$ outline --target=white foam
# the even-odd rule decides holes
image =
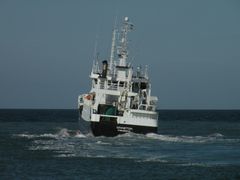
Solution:
[[[222,137],[225,136],[220,133],[212,133],[214,134],[210,134],[209,137]]]
[[[189,163],[179,164],[181,163],[175,165],[182,166],[191,166],[204,167],[209,167],[212,165],[205,163],[199,163],[195,162],[197,163]]]
[[[45,137],[56,138],[58,136],[54,134],[42,134],[38,136],[41,137]]]
[[[59,137],[69,137],[70,135],[68,131],[68,129],[64,128],[60,130],[57,134]]]
[[[115,138],[119,138],[132,137],[138,136],[140,134],[131,133],[133,132],[127,132],[129,133],[120,134],[115,137]]]
[[[135,161],[138,162],[157,162],[164,163],[168,163],[169,161],[162,159],[158,157],[151,157],[149,158],[144,159]]]
[[[47,134],[18,134],[13,136],[16,136],[30,139],[44,137],[51,138],[55,138],[58,136],[54,134],[49,134],[45,133]]]
[[[30,139],[35,137],[35,135],[29,134],[16,134],[18,135],[14,135],[14,136],[26,138]]]
[[[223,139],[224,136],[223,135],[219,133],[215,133],[208,136],[179,136],[165,135],[150,133],[145,135],[147,136],[145,137],[152,139],[156,139],[162,141],[171,142],[175,142],[192,143],[200,143],[213,142],[219,140],[226,140],[228,139]]]
[[[63,128],[61,129],[55,134],[50,133],[38,134],[17,134],[13,135],[15,136],[31,139],[44,137],[49,138],[62,138],[75,137],[79,138],[92,137],[92,135],[90,134],[83,134],[79,131],[78,130],[75,132],[71,130],[65,129],[67,128]]]
[[[96,144],[107,145],[111,145],[111,143],[109,143],[101,141],[97,141]]]
[[[85,138],[87,137],[83,134],[77,134],[73,137],[80,138]]]
[[[58,157],[62,158],[69,157],[76,157],[76,155],[74,154],[58,154],[60,155],[56,155],[53,157]]]

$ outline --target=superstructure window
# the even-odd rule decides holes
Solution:
[[[139,83],[136,82],[132,84],[132,91],[136,93],[139,92]]]
[[[141,82],[140,87],[142,89],[147,89],[147,83],[143,82]]]
[[[119,84],[120,87],[124,87],[124,82],[122,81],[120,81]]]

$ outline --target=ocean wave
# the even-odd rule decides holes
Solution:
[[[73,137],[80,138],[86,138],[87,136],[83,134],[77,134]]]
[[[132,132],[128,132],[126,133],[120,134],[114,137],[114,138],[118,138],[131,137],[139,137],[143,135],[141,134],[137,134]]]
[[[73,131],[75,130],[69,130],[66,128],[61,128],[60,130],[53,134],[53,133],[36,134],[31,134],[25,133],[19,134],[15,134],[12,136],[27,138],[27,139],[42,138],[65,138],[72,137],[81,138],[92,137],[93,135],[91,133],[87,134],[82,134],[79,130]]]
[[[98,137],[94,137],[91,133],[85,134],[82,133],[78,130],[69,130],[65,128],[62,128],[55,133],[33,134],[29,134],[25,133],[21,134],[15,134],[14,136],[26,138],[30,139],[41,138],[50,138],[54,139],[63,138],[80,138],[78,139],[84,138],[93,139],[91,140],[96,141],[97,144],[111,144],[115,142],[120,142],[123,146],[126,142],[129,146],[129,143],[136,141],[143,140],[147,140],[151,139],[156,140],[167,142],[182,143],[203,143],[224,142],[239,142],[240,140],[240,139],[232,139],[226,138],[223,134],[219,133],[213,133],[206,136],[188,136],[184,135],[180,136],[170,135],[157,134],[153,133],[149,133],[145,135],[141,134],[129,133],[121,134],[117,136],[113,137],[106,137],[102,136]],[[114,141],[112,142],[105,142],[107,141]]]
[[[62,130],[61,128],[57,134],[57,136],[62,137],[70,137],[70,134],[68,129],[64,128],[62,128]]]
[[[220,133],[212,133],[214,134],[210,134],[209,137],[224,137],[224,135]]]
[[[43,133],[45,134],[17,134],[13,136],[21,137],[29,139],[38,138],[56,138],[57,136],[57,135],[49,133],[50,134],[47,133]]]
[[[223,134],[217,133],[211,134],[207,136],[182,136],[164,135],[152,133],[148,133],[147,135],[146,133],[146,137],[152,139],[161,140],[159,141],[173,142],[190,143],[205,143],[209,142],[224,141],[233,141],[237,139],[225,139]]]
[[[155,157],[152,157],[144,158],[136,160],[136,162],[142,163],[147,162],[156,162],[165,163],[169,163],[172,161],[164,159],[161,157],[157,157],[159,156]]]
[[[76,157],[76,155],[74,154],[57,154],[59,155],[55,155],[54,157],[63,158]]]
[[[96,142],[96,144],[105,145],[111,145],[112,143],[100,141],[100,140]]]

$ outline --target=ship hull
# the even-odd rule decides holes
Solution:
[[[79,128],[81,132],[85,134],[90,133],[91,133],[95,136],[106,136],[110,137],[119,135],[120,134],[129,133],[129,132],[141,134],[153,133],[157,133],[158,131],[158,127],[144,126],[135,125],[125,124],[118,124],[116,120],[110,120],[112,119],[106,120],[101,120],[98,122],[92,122],[90,119],[86,120],[82,117],[81,118],[82,114],[80,110],[79,123]]]
[[[124,124],[124,125],[112,123],[111,123],[91,122],[90,127],[91,125],[91,130],[94,136],[115,136],[121,134],[132,132],[133,133],[143,134],[152,133],[157,133],[159,128],[155,127],[142,126],[130,125]]]

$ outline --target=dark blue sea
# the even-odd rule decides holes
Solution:
[[[240,111],[192,110],[159,110],[159,133],[143,135],[135,134],[125,134],[114,137],[95,137],[90,134],[92,133],[84,134],[79,133],[78,110],[0,110],[0,179],[115,179],[228,179],[240,179]]]

